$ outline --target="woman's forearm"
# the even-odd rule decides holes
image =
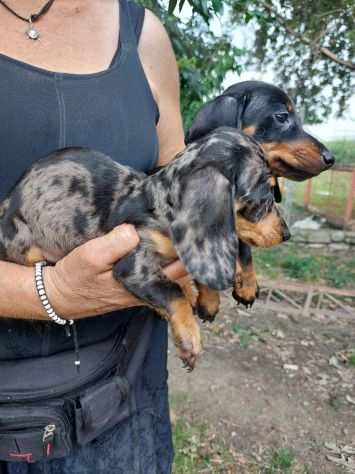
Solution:
[[[34,282],[33,269],[25,266],[0,261],[0,317],[28,319],[47,319],[45,310],[42,306],[35,289]]]
[[[104,236],[92,240],[75,249],[69,254],[57,262],[55,266],[44,267],[44,283],[49,302],[60,317],[67,319],[76,319],[98,315],[129,307],[143,304],[131,294],[113,277],[112,270],[114,263],[135,248],[139,240],[135,229],[128,225],[121,225]],[[49,320],[35,289],[33,268],[0,261],[0,317],[45,320]],[[170,278],[176,280],[186,275],[184,268],[180,262],[175,262],[165,269],[166,275]]]
[[[66,319],[76,319],[97,315],[132,306],[136,306],[140,303],[114,279],[112,273],[112,265],[135,247],[139,241],[133,226],[121,225],[106,235],[90,241],[75,249],[69,254],[57,262],[55,266],[44,267],[44,282],[47,295],[52,306],[58,315]],[[0,316],[7,318],[49,320],[35,289],[33,268],[6,262],[0,261]]]
[[[93,316],[139,304],[140,303],[114,279],[112,273],[112,264],[135,247],[139,241],[133,226],[121,225],[105,236],[90,241],[79,247],[52,266],[44,267],[44,282],[49,301],[57,314],[66,319],[76,319]],[[0,316],[7,318],[49,320],[35,289],[33,268],[6,262],[0,261]]]
[[[34,283],[34,272],[33,268],[1,261],[0,264],[0,318],[39,320],[49,321],[49,318],[38,296]],[[73,290],[66,291],[61,284],[55,284],[56,274],[55,267],[46,267],[44,270],[44,276],[45,285],[48,297],[52,305],[61,317],[68,319],[78,319],[86,317],[93,316],[134,305],[134,298],[123,289],[117,287],[117,296],[114,298],[111,291],[107,301],[103,302],[101,294],[97,294],[93,289],[78,297]],[[118,286],[117,281],[112,283]]]

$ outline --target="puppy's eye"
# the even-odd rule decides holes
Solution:
[[[279,113],[274,115],[276,119],[279,123],[285,123],[287,121],[288,117],[288,113]]]

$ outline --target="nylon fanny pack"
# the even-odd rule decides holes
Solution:
[[[75,373],[68,377],[68,367],[72,366],[73,353],[63,353],[45,358],[0,362],[0,461],[13,461],[33,463],[45,459],[55,459],[70,455],[76,446],[84,446],[112,428],[137,410],[133,387],[138,373],[148,349],[155,318],[152,313],[142,317],[138,315],[132,318],[123,334],[116,336],[110,341],[100,343],[81,349],[82,368],[79,376]]]

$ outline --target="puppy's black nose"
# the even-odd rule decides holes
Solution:
[[[333,154],[328,150],[324,150],[321,155],[323,160],[327,167],[331,167],[335,162],[335,160]]]

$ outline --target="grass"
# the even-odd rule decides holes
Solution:
[[[351,366],[355,367],[355,352],[353,353],[349,356],[348,361]]]
[[[200,472],[205,472],[209,474],[215,474],[225,472],[229,472],[228,469],[233,461],[232,456],[222,440],[217,440],[215,435],[212,435],[205,424],[191,423],[184,418],[179,418],[176,423],[173,434],[175,456],[173,474],[196,474]]]
[[[239,343],[241,348],[247,348],[251,342],[259,340],[258,339],[258,337],[249,329],[244,328],[237,324],[233,324],[232,331],[239,336]]]
[[[301,467],[292,451],[285,447],[278,448],[264,453],[264,460],[257,462],[254,459],[245,457],[241,454],[237,455],[233,448],[227,446],[226,442],[222,438],[218,438],[214,433],[213,428],[195,421],[192,423],[185,415],[178,418],[173,431],[173,436],[175,455],[173,474],[293,474],[311,474],[310,469],[306,466]]]
[[[174,469],[174,474],[188,474],[192,472],[194,467],[198,461],[199,456],[198,451],[198,445],[201,438],[201,431],[195,428],[192,428],[187,422],[178,420],[176,424],[174,431],[175,464]]]
[[[292,244],[288,244],[280,247],[263,250],[258,248],[253,254],[255,258],[256,266],[256,270],[260,272],[266,277],[274,279],[286,277],[306,282],[322,283],[334,287],[342,288],[355,286],[355,255],[347,255],[341,258],[339,255],[325,255],[311,254],[311,249],[307,249],[307,255],[302,247],[298,247]]]
[[[265,474],[269,474],[290,473],[292,468],[295,463],[295,457],[293,453],[289,449],[285,448],[281,448],[272,452],[270,463],[266,467]]]
[[[349,165],[347,164],[355,165],[355,140],[347,140],[339,140],[327,142],[326,145],[333,153],[338,164],[344,164]]]

